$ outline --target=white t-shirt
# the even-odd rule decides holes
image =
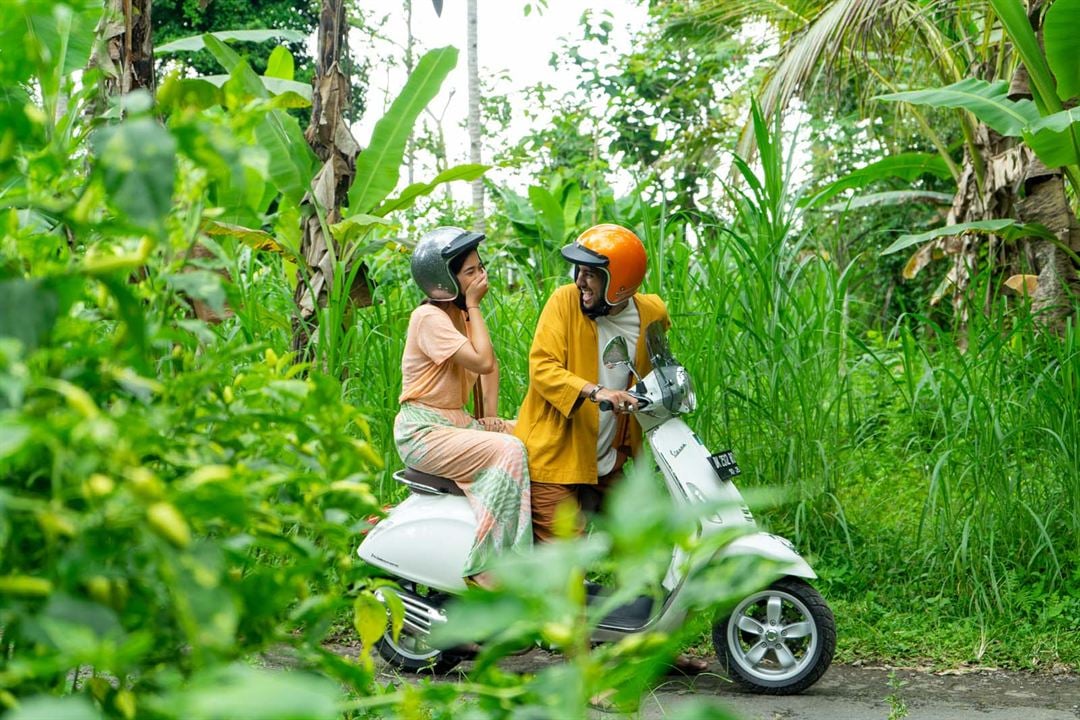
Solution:
[[[625,366],[621,365],[613,369],[609,369],[604,365],[602,356],[603,350],[612,338],[619,335],[625,338],[632,362],[635,356],[637,343],[640,333],[640,317],[634,301],[630,299],[627,306],[617,315],[600,316],[596,318],[599,348],[599,365],[598,384],[608,389],[623,390],[628,387],[632,376]],[[617,416],[611,411],[601,411],[599,415],[599,430],[597,447],[598,467],[598,476],[603,476],[613,471],[617,458],[617,452],[612,446],[617,426]]]

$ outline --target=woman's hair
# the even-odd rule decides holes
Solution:
[[[448,268],[455,277],[461,269],[465,261],[472,252],[463,252],[452,258],[448,264]]]

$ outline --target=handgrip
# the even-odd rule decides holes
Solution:
[[[602,411],[610,411],[614,408],[613,403],[607,400],[603,400],[599,402],[599,409]]]

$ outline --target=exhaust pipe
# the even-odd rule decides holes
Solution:
[[[414,633],[426,636],[430,634],[433,626],[437,623],[445,623],[447,619],[441,608],[406,590],[400,589],[395,592],[401,600],[404,607],[403,627]],[[375,597],[386,605],[382,588],[374,592]]]

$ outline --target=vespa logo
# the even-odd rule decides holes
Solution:
[[[678,457],[679,454],[687,447],[687,443],[683,443],[682,445],[670,453],[673,458]]]

